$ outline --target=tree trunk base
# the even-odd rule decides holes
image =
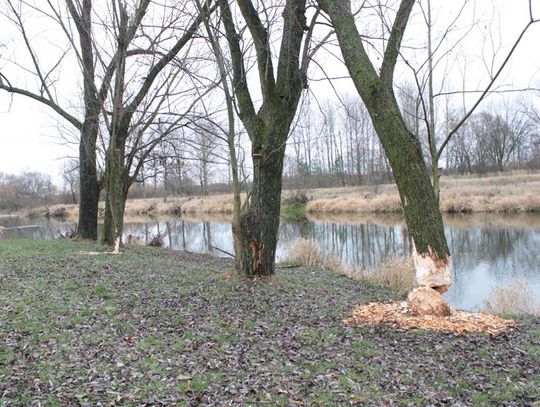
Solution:
[[[409,293],[407,301],[409,312],[415,316],[424,316],[429,315],[441,317],[450,316],[451,312],[450,308],[440,293],[429,287],[420,287]]]
[[[117,237],[115,240],[113,249],[113,253],[117,254],[120,253],[121,248],[122,246],[121,241],[121,237]]]

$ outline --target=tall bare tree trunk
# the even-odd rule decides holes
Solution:
[[[96,162],[96,142],[97,134],[96,127],[85,128],[86,122],[81,131],[81,138],[79,144],[79,161],[80,191],[78,226],[77,233],[80,238],[86,239],[97,240],[98,203],[100,192],[100,188],[97,175]]]
[[[233,211],[232,232],[235,255],[235,266],[236,270],[242,270],[242,245],[240,221],[241,211],[241,186],[239,176],[239,169],[235,143],[236,139],[234,101],[234,97],[231,92],[225,60],[223,53],[213,29],[210,25],[209,18],[205,18],[204,23],[210,44],[216,57],[217,65],[224,93],[227,112],[228,129],[226,134],[230,164],[230,173],[232,180],[233,204]],[[200,2],[198,2],[199,9],[202,9]]]
[[[415,0],[402,0],[394,22],[379,74],[375,70],[363,46],[363,42],[355,24],[349,1],[333,0],[320,0],[320,5],[330,17],[334,26],[345,62],[359,94],[366,106],[392,168],[403,206],[408,229],[414,244],[414,256],[417,282],[421,286],[428,286],[445,293],[451,282],[451,263],[443,226],[442,218],[417,136],[410,133],[401,115],[393,90],[393,74],[404,32]]]
[[[102,243],[113,247],[116,252],[123,246],[122,240],[125,206],[128,192],[131,185],[129,176],[126,172],[124,161],[124,155],[125,147],[117,146],[114,148],[110,148],[108,152],[107,166],[105,186],[106,188],[106,201],[104,225],[102,235]]]
[[[100,186],[97,174],[96,151],[96,143],[99,130],[99,121],[101,105],[95,83],[95,67],[92,32],[92,0],[84,0],[79,12],[72,1],[68,0],[67,4],[71,15],[74,19],[78,31],[81,50],[81,67],[83,76],[85,118],[80,132],[79,151],[80,194],[78,228],[77,233],[80,238],[96,240],[97,236],[98,204],[100,192]]]
[[[272,275],[275,271],[275,258],[279,225],[281,201],[283,165],[284,160],[286,140],[289,133],[289,129],[294,116],[289,110],[281,111],[270,108],[265,116],[265,132],[255,139],[252,147],[253,169],[253,186],[248,206],[240,215],[240,246],[237,253],[242,273],[249,276],[262,275]]]
[[[305,19],[305,0],[287,0],[283,8],[283,32],[276,73],[274,72],[268,28],[259,17],[258,12],[251,0],[237,0],[238,6],[247,24],[250,33],[254,40],[261,90],[263,98],[262,106],[256,112],[247,82],[243,51],[240,46],[240,36],[237,32],[228,0],[219,0],[222,18],[230,50],[234,76],[233,85],[241,119],[251,140],[253,167],[253,188],[247,205],[240,215],[238,227],[235,226],[236,262],[238,272],[248,276],[267,275],[274,273],[282,184],[282,177],[285,146],[292,121],[295,115],[305,79],[300,56],[306,26]]]

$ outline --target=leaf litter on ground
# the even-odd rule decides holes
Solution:
[[[540,399],[540,319],[517,317],[516,328],[494,336],[479,334],[457,335],[443,332],[383,325],[346,325],[342,320],[356,305],[397,300],[396,293],[319,269],[300,268],[280,270],[276,276],[254,282],[231,274],[233,262],[208,256],[130,245],[121,256],[80,256],[79,251],[101,251],[97,244],[66,242],[0,241],[0,392],[0,406],[54,405],[307,405],[496,405],[519,406],[536,405]]]

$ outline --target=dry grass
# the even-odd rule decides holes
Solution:
[[[443,178],[441,193],[441,209],[446,212],[534,212],[540,210],[540,174],[518,174],[512,174],[478,178]]]
[[[484,311],[494,315],[531,315],[540,316],[540,306],[536,301],[534,294],[526,280],[513,280],[504,286],[497,286],[490,292],[489,296],[484,302]]]
[[[165,200],[161,198],[150,198],[148,199],[138,199],[128,200],[126,203],[126,207],[125,211],[126,215],[168,215],[180,213],[180,206],[189,199],[185,198],[173,198]]]
[[[336,255],[327,253],[314,241],[301,238],[297,240],[287,254],[285,260],[286,263],[311,267],[320,267],[328,271],[332,271],[348,275],[350,274],[350,270]]]
[[[318,244],[311,240],[303,239],[299,239],[293,246],[287,255],[285,261],[288,263],[312,267],[321,267],[326,270],[331,271],[335,271],[344,274],[353,279],[363,281],[368,281],[379,286],[387,287],[401,294],[405,294],[409,292],[413,289],[415,282],[415,273],[412,258],[405,258],[397,256],[390,256],[384,259],[374,267],[366,271],[360,267],[352,268],[342,263],[338,257],[324,252]]]
[[[181,206],[181,213],[208,213],[233,214],[233,197],[230,193],[226,195],[216,195],[204,197],[198,197],[188,201]]]
[[[415,286],[415,272],[413,262],[411,257],[401,257],[396,255],[392,255],[385,258],[375,266],[368,270],[357,270],[356,273],[359,274],[361,279],[369,281],[377,285],[387,287],[401,294],[405,294],[411,291]]]
[[[306,211],[313,213],[329,213],[333,214],[338,213],[393,213],[401,211],[401,203],[398,195],[385,195],[371,196],[364,197],[360,196],[355,197],[349,196],[344,197],[326,198],[315,199],[307,203]]]
[[[441,182],[441,211],[449,213],[489,212],[498,213],[521,212],[540,212],[540,174],[513,173],[515,174],[496,175],[487,177],[442,177]],[[397,213],[403,211],[395,184],[384,184],[384,185],[315,189],[305,191],[310,200],[307,205],[306,212],[330,214]],[[145,214],[157,216],[185,213],[191,214],[204,213],[230,214],[233,210],[233,199],[231,194],[222,194],[203,197],[185,198],[152,198],[127,200],[125,215]],[[68,219],[78,219],[78,205],[53,205],[48,209],[66,208]],[[291,191],[283,191],[283,197],[291,196]],[[100,209],[105,205],[101,201]]]
[[[327,256],[320,246],[314,241],[302,238],[296,241],[296,242],[286,255],[286,262],[309,267],[324,267]]]
[[[455,213],[482,212],[533,212],[540,211],[540,174],[523,174],[517,173],[484,177],[442,177],[441,182],[441,208],[443,212]],[[307,205],[307,212],[336,214],[345,213],[357,214],[362,213],[396,213],[402,210],[401,203],[395,184],[390,184],[349,187],[316,189],[308,190],[306,194],[310,200]],[[188,201],[181,202],[178,206],[182,213],[232,213],[232,195],[226,194],[194,198]],[[291,195],[291,191],[284,191],[282,196],[287,197]],[[127,212],[131,203],[128,202]]]
[[[511,212],[535,212],[540,211],[540,174],[519,174],[514,174],[485,177],[442,177],[441,182],[441,211],[451,213],[488,212],[506,213]],[[308,203],[307,211],[314,213],[360,213],[371,212],[376,213],[401,212],[401,205],[395,184],[385,184],[387,185],[321,189],[312,190],[307,194],[313,199]]]

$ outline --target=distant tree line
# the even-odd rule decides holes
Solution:
[[[350,96],[342,98],[342,103],[326,101],[319,107],[305,106],[289,138],[285,179],[286,185],[294,189],[298,184],[307,187],[322,187],[373,184],[388,182],[393,180],[392,172],[365,107]],[[511,170],[540,170],[540,130],[539,113],[533,104],[516,103],[485,109],[472,115],[450,140],[444,154],[438,164],[444,175],[480,175]],[[428,167],[432,166],[426,135],[419,131],[412,131],[420,139]],[[403,114],[412,130],[415,121],[404,108]],[[450,125],[453,119],[450,115],[447,119]]]
[[[365,107],[351,96],[342,97],[342,103],[326,100],[320,106],[306,105],[302,107],[288,141],[285,162],[284,184],[286,188],[296,189],[380,184],[393,181],[392,171]],[[440,164],[444,175],[479,175],[515,170],[540,171],[540,112],[530,103],[517,102],[484,110],[472,115],[450,141]],[[232,193],[231,170],[225,143],[214,135],[211,129],[197,128],[195,130],[182,130],[170,135],[155,147],[142,168],[138,179],[128,193],[131,198],[160,198],[227,193]],[[62,175],[62,185],[54,185],[49,175],[37,172],[25,172],[20,175],[0,174],[0,210],[9,210],[54,203],[77,203],[79,191],[78,169],[76,160],[67,160]],[[240,147],[240,171],[243,175],[243,189],[249,189],[251,168],[245,158],[245,150]],[[423,143],[424,155],[429,167],[430,157],[427,145]]]
[[[13,211],[18,210],[24,207],[29,207],[53,202],[58,199],[58,190],[52,181],[50,176],[39,172],[25,172],[19,175],[13,175],[0,173],[0,210],[9,211]]]
[[[540,134],[538,124],[534,122],[528,112],[512,106],[502,112],[492,111],[483,111],[472,116],[456,134],[449,143],[446,160],[447,172],[461,174],[484,174],[488,172],[501,172],[514,169],[538,170],[540,166]]]

